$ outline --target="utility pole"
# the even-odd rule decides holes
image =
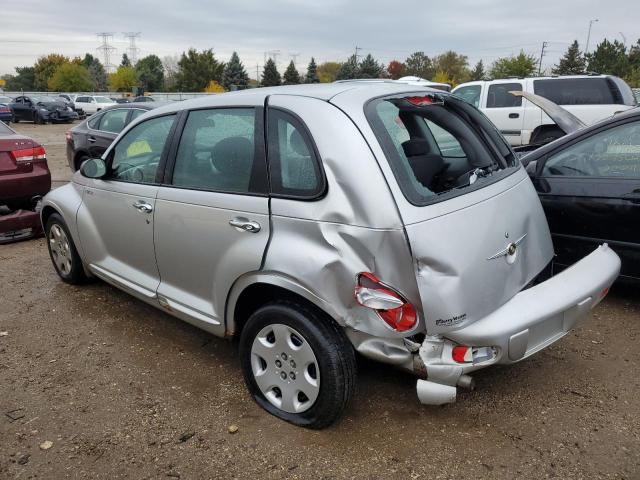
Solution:
[[[128,54],[133,67],[137,62],[137,57],[140,49],[136,45],[136,39],[140,37],[141,32],[123,32],[124,37],[129,40]]]
[[[362,47],[355,46],[355,52],[354,54],[356,61],[357,62],[360,56],[358,52],[363,49],[362,48]]]
[[[538,76],[541,76],[542,70],[542,62],[544,55],[545,50],[548,45],[548,43],[547,41],[543,41],[541,51],[539,63],[538,74]]]
[[[619,33],[623,40],[623,44],[625,47],[626,49],[626,42],[627,44],[626,36],[622,33],[624,32],[619,32]]]
[[[100,46],[96,48],[102,55],[104,68],[107,73],[112,73],[115,69],[114,65],[111,62],[111,54],[115,52],[116,48],[112,46],[109,42],[113,37],[113,33],[109,32],[102,32],[97,34],[97,36],[102,42]]]
[[[259,70],[259,66],[257,62],[256,65],[256,80],[258,84],[260,83]]]
[[[589,21],[588,35],[587,36],[585,51],[585,55],[588,53],[589,49],[590,36],[591,32],[592,24],[599,21],[600,20],[596,18]]]

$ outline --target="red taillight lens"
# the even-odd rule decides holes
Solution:
[[[357,282],[355,290],[355,297],[358,303],[363,306],[375,310],[379,317],[388,325],[393,329],[399,332],[404,332],[412,329],[417,324],[417,314],[414,306],[406,301],[399,293],[389,286],[380,281],[373,273],[363,272],[357,275]]]
[[[415,96],[405,97],[404,99],[411,104],[417,106],[425,106],[435,104],[441,105],[443,102],[442,100],[433,95],[427,95],[423,96]]]
[[[469,363],[473,361],[472,348],[467,346],[455,346],[452,351],[452,359],[457,363]]]
[[[9,152],[16,163],[24,163],[29,162],[46,160],[46,155],[44,147],[40,146],[15,150]]]
[[[0,105],[0,113],[7,113],[11,112],[11,110],[8,106],[2,105]]]

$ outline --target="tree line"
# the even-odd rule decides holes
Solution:
[[[100,60],[88,53],[83,57],[70,58],[56,53],[40,57],[33,66],[15,67],[15,74],[4,75],[5,89],[11,91],[110,91],[131,92],[133,87],[142,87],[145,91],[220,92],[257,86],[272,86],[305,83],[322,83],[359,78],[385,78],[396,79],[406,76],[414,76],[433,81],[455,85],[473,80],[531,76],[537,73],[539,66],[538,59],[522,51],[516,55],[496,59],[486,71],[482,59],[471,68],[467,56],[453,51],[430,57],[421,51],[414,52],[403,61],[393,59],[387,66],[378,61],[370,54],[361,59],[354,54],[343,62],[325,62],[318,65],[312,57],[304,74],[300,74],[292,60],[281,75],[273,59],[267,59],[259,81],[251,80],[237,53],[233,52],[228,62],[221,62],[211,49],[200,51],[191,48],[177,57],[166,57],[162,60],[152,53],[133,64],[125,53],[115,73],[107,74]],[[616,75],[624,79],[633,87],[640,87],[640,39],[628,49],[622,42],[604,39],[590,54],[582,52],[576,39],[550,71],[555,75],[577,74],[591,72]]]

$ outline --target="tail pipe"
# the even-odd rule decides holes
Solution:
[[[417,381],[416,389],[419,401],[423,404],[430,405],[441,405],[455,402],[457,393],[457,386],[472,390],[475,388],[475,381],[470,375],[461,375],[458,380],[456,386],[447,385],[421,379]]]

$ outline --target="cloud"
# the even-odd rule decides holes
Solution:
[[[517,53],[521,49],[537,56],[543,41],[550,42],[543,65],[553,65],[572,40],[577,39],[584,46],[589,19],[599,18],[592,31],[591,48],[605,37],[621,39],[621,31],[631,43],[638,37],[637,19],[629,13],[637,8],[636,0],[609,2],[605,10],[597,0],[540,1],[523,4],[509,0],[461,0],[454,2],[348,0],[221,0],[214,2],[190,0],[151,0],[94,2],[75,0],[53,2],[49,0],[23,0],[12,4],[10,16],[14,21],[4,22],[0,35],[0,74],[13,72],[13,67],[32,64],[38,56],[53,52],[82,57],[87,52],[95,54],[99,43],[95,33],[102,31],[114,32],[113,43],[117,50],[113,58],[118,62],[128,46],[122,32],[140,31],[139,54],[177,55],[191,46],[198,49],[211,48],[225,62],[236,49],[251,75],[255,75],[255,64],[262,64],[266,51],[279,50],[278,64],[282,71],[293,54],[298,54],[298,68],[303,70],[312,55],[317,61],[344,60],[357,47],[386,63],[393,59],[403,59],[416,49],[432,55],[451,49],[469,56],[471,63],[483,58],[488,65],[497,57]]]

